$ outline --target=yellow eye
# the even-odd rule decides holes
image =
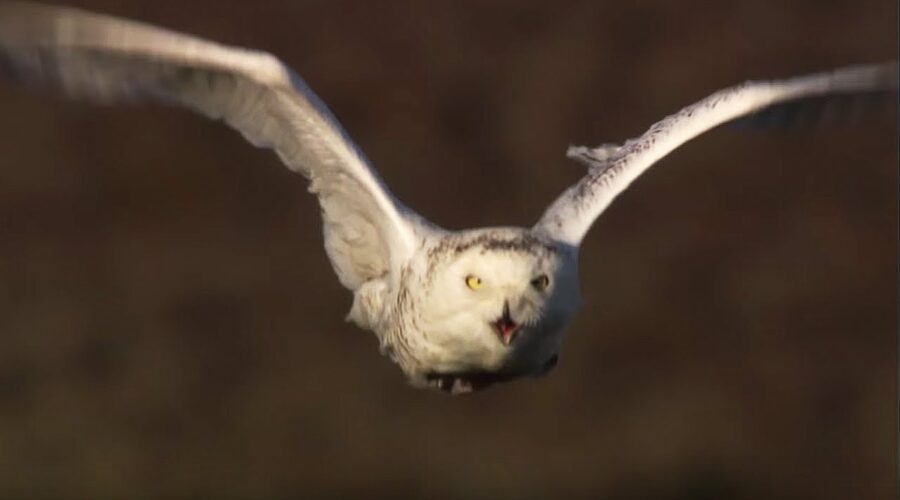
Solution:
[[[482,280],[478,277],[473,275],[466,276],[466,284],[470,289],[475,290],[481,288],[483,284]]]
[[[543,291],[547,289],[549,285],[550,281],[548,275],[542,275],[531,281],[532,286],[539,291]]]

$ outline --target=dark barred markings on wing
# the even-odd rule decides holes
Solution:
[[[627,141],[621,146],[605,144],[597,148],[571,147],[566,155],[589,166],[588,174],[554,201],[534,227],[535,231],[557,240],[577,246],[595,220],[616,197],[647,169],[679,146],[699,135],[720,125],[803,99],[866,95],[897,96],[898,70],[896,61],[882,64],[852,66],[821,73],[781,80],[765,81],[751,81],[716,92],[696,103],[686,107],[656,123],[637,139]],[[853,101],[838,99],[834,103]]]

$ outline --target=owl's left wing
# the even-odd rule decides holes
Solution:
[[[832,71],[777,81],[752,81],[719,91],[696,103],[687,107],[655,124],[641,136],[620,146],[604,145],[596,148],[570,147],[566,155],[589,165],[589,173],[555,200],[535,226],[534,230],[570,245],[578,246],[593,222],[619,193],[623,191],[643,172],[680,145],[717,126],[730,121],[768,111],[777,106],[803,99],[884,92],[896,93],[898,84],[898,67],[896,62],[846,67]]]

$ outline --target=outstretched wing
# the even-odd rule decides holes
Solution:
[[[566,156],[589,165],[589,173],[566,191],[548,208],[535,226],[534,230],[575,246],[579,244],[593,222],[620,192],[625,190],[639,175],[677,147],[708,130],[726,122],[743,117],[751,118],[757,113],[766,113],[786,103],[793,103],[812,98],[884,92],[896,93],[898,82],[897,62],[883,64],[847,67],[828,72],[776,81],[752,81],[717,92],[698,102],[685,108],[655,124],[639,138],[627,141],[621,146],[607,144],[596,148],[570,147]]]
[[[323,103],[297,75],[270,54],[225,46],[140,23],[74,9],[17,2],[0,3],[0,76],[15,80],[56,86],[69,95],[104,102],[151,99],[188,107],[214,119],[220,119],[239,131],[254,145],[273,149],[289,169],[307,176],[322,208],[326,250],[342,284],[351,289],[394,270],[413,252],[426,223],[396,200]]]

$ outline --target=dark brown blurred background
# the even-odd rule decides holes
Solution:
[[[546,498],[553,494],[623,498],[887,498],[895,495],[898,172],[896,116],[893,112],[865,124],[808,131],[716,131],[675,152],[632,186],[595,225],[582,250],[584,307],[570,328],[560,365],[552,375],[458,398],[410,389],[391,362],[379,355],[373,335],[342,322],[352,298],[337,282],[324,255],[317,208],[302,179],[281,168],[273,154],[250,147],[237,133],[184,111],[152,106],[98,108],[3,85],[0,96],[0,497],[116,497],[189,495],[246,498],[376,493],[475,498]],[[721,87],[747,79],[787,76],[852,63],[896,58],[898,4],[889,0],[550,2],[101,1],[76,4],[274,53],[296,69],[326,101],[402,200],[445,228],[530,223],[583,169],[563,157],[566,145],[620,141],[639,134],[655,120]]]

